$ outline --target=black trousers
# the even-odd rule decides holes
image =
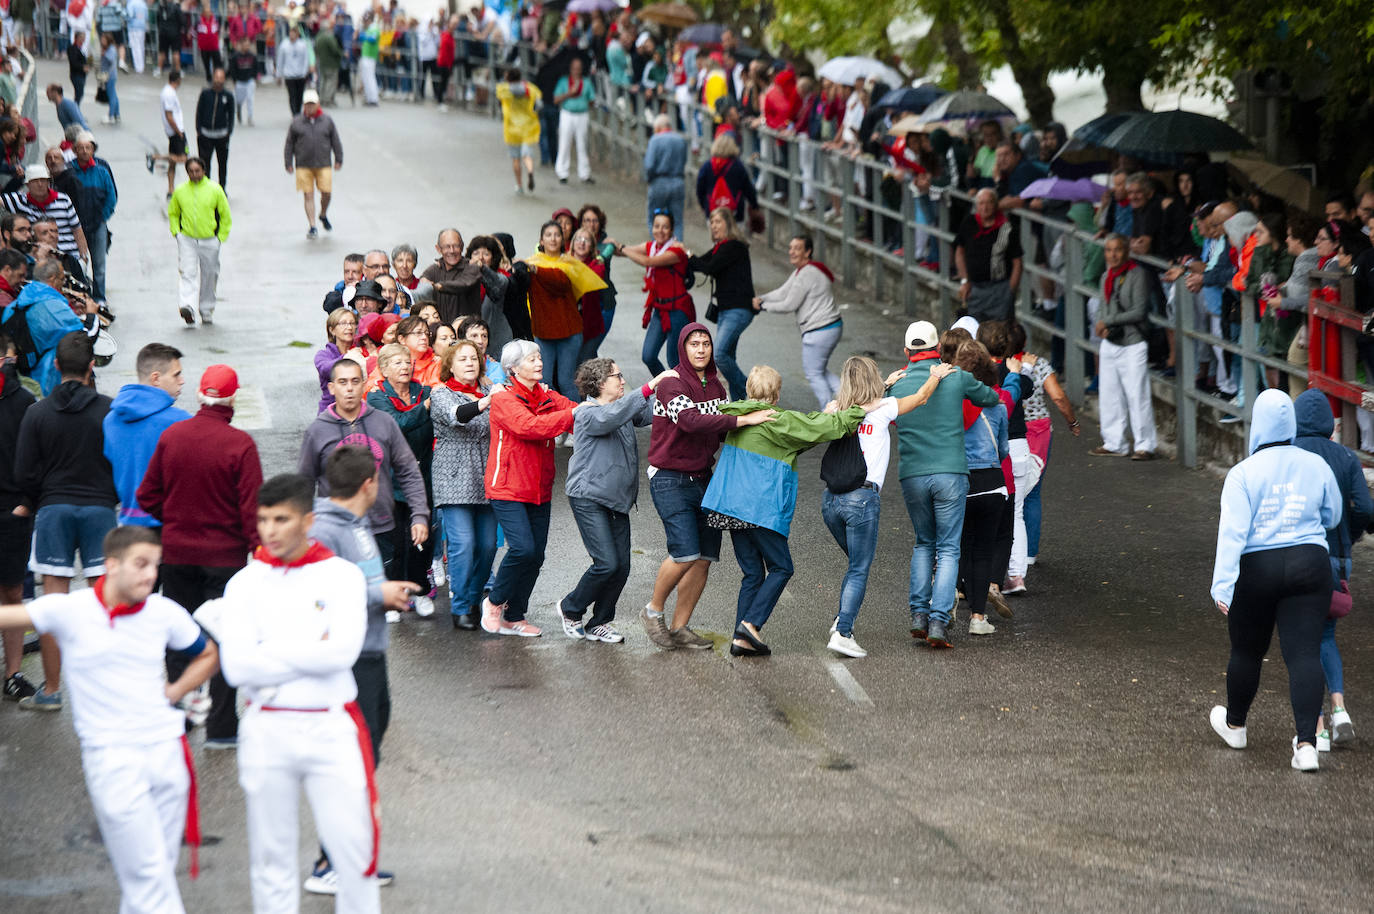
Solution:
[[[293,117],[301,113],[303,105],[303,96],[307,83],[308,78],[302,77],[300,78],[288,78],[284,80],[287,90],[290,110]]]
[[[989,584],[994,582],[998,556],[998,533],[1009,498],[998,493],[967,496],[960,550],[960,577],[964,585],[963,590],[972,614],[985,615]]]
[[[1331,601],[1332,575],[1328,551],[1324,546],[1304,545],[1249,553],[1241,557],[1237,582],[1228,615],[1231,652],[1227,670],[1227,721],[1234,726],[1243,726],[1258,688],[1263,660],[1277,626],[1283,658],[1289,674],[1290,696],[1298,741],[1315,745],[1316,725],[1326,687],[1320,661],[1320,643]]]
[[[419,549],[410,540],[411,513],[407,503],[394,502],[395,527],[388,536],[392,538],[391,548],[382,552],[387,578],[394,581],[409,581],[421,586],[421,593],[429,593],[428,575],[434,555],[435,538],[432,534]]]
[[[211,166],[212,157],[217,161],[218,173],[218,181],[222,188],[227,189],[227,162],[230,137],[212,138],[197,134],[197,154],[205,163],[207,177]]]
[[[373,653],[368,652],[360,655],[352,668],[357,686],[357,703],[369,729],[375,765],[381,763],[380,745],[389,724],[391,705],[388,674],[385,654],[381,652]]]
[[[241,568],[231,567],[164,564],[160,567],[162,595],[179,604],[189,612],[193,612],[208,600],[222,598],[227,581]],[[218,671],[210,679],[211,710],[206,722],[206,737],[210,739],[231,739],[237,736],[236,690],[227,684]],[[184,672],[190,660],[178,652],[168,651],[166,656],[169,681],[173,681]]]
[[[453,67],[440,67],[435,64],[432,74],[434,94],[438,103],[443,105],[446,101],[447,91],[452,72]]]
[[[200,54],[205,71],[207,83],[212,81],[214,69],[223,67],[223,63],[219,50],[208,51],[202,50]]]

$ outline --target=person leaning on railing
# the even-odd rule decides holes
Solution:
[[[1128,239],[1113,232],[1104,243],[1107,272],[1103,280],[1101,307],[1094,331],[1101,340],[1099,355],[1099,403],[1103,444],[1089,452],[1095,456],[1116,457],[1129,456],[1134,460],[1152,460],[1155,456],[1156,434],[1148,366],[1148,343],[1143,333],[1151,301],[1149,283],[1155,280],[1152,272],[1127,257]],[[1129,448],[1125,438],[1128,416],[1134,449]]]

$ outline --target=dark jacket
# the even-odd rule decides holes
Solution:
[[[696,198],[703,211],[709,215],[710,209],[709,198],[718,178],[722,178],[737,202],[734,214],[737,222],[744,222],[748,209],[758,205],[756,191],[751,177],[745,165],[737,158],[733,158],[722,167],[717,164],[714,159],[708,159],[699,170],[696,183]]]
[[[696,331],[710,331],[703,323],[691,322],[681,330],[678,341],[680,378],[666,378],[656,387],[648,460],[650,466],[696,475],[709,474],[724,436],[738,425],[736,417],[722,414],[719,407],[728,401],[728,393],[718,377],[714,357],[706,366],[703,379],[691,369],[685,346],[687,338]]]
[[[721,310],[732,308],[752,308],[752,300],[755,296],[748,244],[734,239],[727,239],[711,248],[706,254],[689,257],[688,270],[709,275],[712,279],[712,295]]]
[[[337,414],[335,406],[329,407],[308,426],[303,437],[297,472],[316,482],[319,495],[328,496],[328,485],[324,478],[324,462],[337,447],[346,444],[364,446],[372,452],[379,468],[390,470],[378,473],[379,491],[377,502],[368,516],[373,532],[379,534],[394,530],[393,502],[399,500],[393,494],[393,477],[403,492],[415,523],[428,523],[429,512],[424,483],[418,464],[402,432],[392,417],[363,403],[358,416],[350,422]]]
[[[451,270],[441,259],[430,265],[423,271],[422,278],[436,286],[434,293],[434,303],[443,323],[450,324],[460,316],[480,315],[482,302],[481,267],[468,260],[462,260]]]
[[[251,435],[229,425],[234,410],[227,406],[202,406],[195,416],[171,426],[160,437],[136,496],[141,509],[162,522],[163,563],[235,568],[243,567],[258,541],[256,528],[257,492],[263,480],[259,455]]]
[[[117,192],[112,173],[107,165],[97,158],[93,158],[88,166],[83,166],[75,159],[63,173],[70,176],[75,192],[63,190],[71,196],[84,232],[89,235],[113,216],[117,202]]]
[[[370,407],[390,415],[400,429],[417,461],[428,492],[433,458],[435,433],[429,406],[430,389],[422,384],[412,381],[410,387],[411,404],[407,409],[397,396],[390,382],[384,380],[381,386],[368,394],[367,402]],[[402,491],[394,494],[397,501],[407,501]]]
[[[28,409],[21,424],[15,455],[15,475],[26,504],[39,509],[50,504],[115,507],[117,500],[111,465],[104,455],[102,423],[113,401],[77,380],[64,380],[44,399]]]
[[[7,513],[24,500],[15,476],[15,457],[19,432],[25,412],[36,402],[36,398],[21,385],[14,363],[9,363],[0,368],[0,511]]]
[[[236,105],[233,92],[227,89],[216,90],[211,86],[206,86],[201,92],[198,98],[195,119],[195,127],[197,134],[217,138],[232,135],[235,121]]]
[[[287,167],[312,168],[327,168],[334,164],[342,164],[343,156],[342,145],[333,121],[327,113],[320,112],[317,117],[311,118],[302,113],[293,118],[285,141],[284,160]]]
[[[1329,439],[1334,431],[1334,418],[1326,395],[1314,389],[1305,391],[1294,402],[1297,432],[1294,444],[1323,458],[1333,471],[1343,500],[1341,520],[1337,527],[1327,531],[1329,553],[1334,558],[1350,557],[1352,544],[1360,538],[1374,514],[1374,508],[1359,460],[1351,450]]]

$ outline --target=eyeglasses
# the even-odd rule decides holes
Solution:
[[[608,379],[623,379],[624,377],[623,373],[619,372],[608,375]]]

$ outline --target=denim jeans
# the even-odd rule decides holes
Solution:
[[[540,165],[551,166],[555,164],[558,150],[559,134],[560,109],[550,99],[543,102],[538,113],[538,117],[540,124]]]
[[[787,538],[781,534],[765,528],[731,530],[732,547],[743,576],[737,602],[736,629],[745,621],[760,629],[767,622],[783,590],[793,574],[793,565]]]
[[[734,307],[721,310],[719,314],[715,342],[714,356],[720,374],[728,386],[730,400],[741,400],[746,398],[746,379],[739,367],[736,358],[736,350],[740,336],[753,320],[755,313],[750,307]]]
[[[651,312],[649,326],[646,331],[641,357],[651,376],[655,376],[666,370],[659,358],[659,353],[666,343],[668,364],[668,368],[676,368],[678,363],[678,338],[681,331],[690,321],[686,312],[675,310],[669,312],[670,330],[666,332],[662,329],[658,311]]]
[[[112,118],[118,118],[120,115],[120,110],[116,87],[117,79],[115,71],[111,71],[106,82],[105,87],[108,98],[108,116]]]
[[[864,597],[871,565],[875,554],[879,528],[880,493],[873,489],[864,487],[846,493],[834,494],[827,489],[822,494],[822,517],[829,530],[848,557],[849,563],[841,585],[837,629],[844,636],[849,637]]]
[[[1047,445],[1047,454],[1046,461],[1040,476],[1031,492],[1027,495],[1024,504],[1024,516],[1027,538],[1027,554],[1031,557],[1037,557],[1039,552],[1041,535],[1042,516],[1043,512],[1041,496],[1044,482],[1044,474],[1048,466],[1048,455],[1052,448],[1052,438],[1051,444]]]
[[[488,504],[439,505],[447,544],[450,610],[455,615],[468,613],[477,605],[490,574],[497,549],[495,515]]]
[[[581,398],[574,382],[582,340],[582,334],[578,333],[569,337],[557,340],[537,339],[544,363],[544,383],[575,402],[580,402]]]
[[[948,624],[955,601],[965,503],[968,487],[968,476],[961,474],[944,473],[910,477],[901,480],[902,494],[915,532],[915,542],[910,565],[909,606],[911,613],[925,613],[944,624]]]
[[[836,321],[833,325],[802,333],[802,359],[804,374],[822,409],[835,397],[839,389],[839,378],[828,369],[827,362],[842,336],[843,326],[841,321]]]
[[[1332,693],[1344,693],[1342,657],[1335,641],[1335,632],[1336,620],[1327,618],[1322,633],[1319,652],[1321,665],[1324,674],[1327,690]],[[1342,580],[1349,580],[1352,568],[1351,559],[1330,556],[1333,578],[1333,583]]]
[[[562,609],[566,615],[580,619],[588,608],[595,608],[587,624],[589,628],[610,622],[615,618],[616,604],[627,581],[630,569],[630,519],[628,514],[616,511],[589,499],[569,496],[569,502],[583,542],[593,563],[583,574],[575,588],[563,599]]]
[[[672,216],[675,231],[679,233],[683,231],[683,221],[685,202],[685,183],[681,177],[658,177],[649,183],[647,192],[646,219],[648,229],[652,232],[653,214],[656,209],[666,209]]]
[[[87,234],[88,247],[90,254],[93,290],[94,299],[98,302],[106,301],[105,284],[109,234],[107,225],[102,221],[94,230]]]
[[[508,550],[496,574],[489,598],[494,605],[506,604],[504,618],[509,622],[525,619],[528,604],[544,560],[550,520],[551,504],[536,505],[523,502],[492,499],[491,508],[505,532]]]

